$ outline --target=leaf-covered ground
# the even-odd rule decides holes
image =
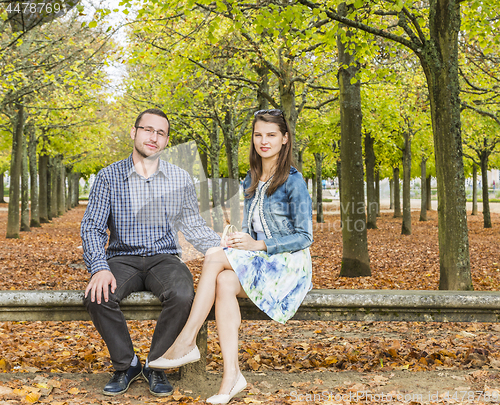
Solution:
[[[368,231],[368,238],[372,277],[352,278],[339,278],[342,254],[342,246],[339,215],[325,215],[325,224],[314,223],[314,242],[311,248],[313,263],[313,288],[382,289],[416,289],[437,290],[439,283],[439,263],[437,233],[437,211],[429,211],[427,222],[418,222],[418,211],[412,214],[412,236],[401,236],[401,219],[384,212],[378,220],[378,229]],[[31,232],[22,233],[20,239],[5,239],[5,233],[7,216],[6,205],[0,203],[0,289],[85,289],[88,277],[83,265],[79,226],[85,207],[81,205],[40,228],[32,228]],[[492,213],[493,228],[484,229],[481,215],[468,217],[472,276],[475,290],[500,290],[500,214]],[[202,258],[188,261],[196,282],[201,268]],[[192,257],[197,256],[190,245],[185,245],[185,256]]]
[[[365,390],[388,393],[391,380],[395,382],[401,372],[417,379],[424,375],[441,375],[442,389],[466,388],[491,393],[482,401],[489,404],[500,387],[500,326],[496,324],[459,324],[388,322],[367,323],[353,322],[290,322],[285,326],[269,322],[255,322],[245,321],[241,330],[240,363],[247,376],[255,379],[240,400],[245,403],[314,403],[314,398],[305,395],[320,392],[325,387],[338,393],[351,393]],[[0,322],[0,370],[11,377],[0,384],[0,403],[36,402],[57,404],[102,403],[140,403],[155,402],[144,388],[144,394],[124,396],[112,401],[99,394],[103,384],[96,388],[79,388],[71,376],[85,375],[106,380],[111,367],[105,346],[90,322]],[[400,236],[401,220],[384,213],[378,222],[379,229],[368,231],[372,277],[349,279],[339,277],[342,246],[338,215],[327,215],[325,224],[314,224],[314,243],[311,249],[314,272],[314,288],[398,289],[438,289],[439,267],[437,236],[437,212],[429,212],[429,222],[418,222],[417,212],[413,218],[413,235]],[[28,233],[23,233],[19,240],[5,239],[6,205],[0,205],[0,289],[84,289],[88,279],[83,265],[79,227],[85,206],[79,207]],[[482,229],[482,216],[469,216],[471,265],[475,290],[499,290],[500,278],[499,214],[493,214],[493,229]],[[167,401],[190,403],[197,401],[196,390],[210,396],[216,389],[222,362],[214,323],[209,323],[208,370],[212,383],[201,381],[191,390],[185,387]],[[128,323],[139,357],[145,360],[155,321]],[[196,281],[200,272],[202,259],[188,262]],[[345,381],[333,382],[332,377],[354,373]],[[338,401],[322,397],[319,403],[343,403],[342,397]],[[450,373],[457,378],[455,386],[443,378]],[[404,393],[407,386],[395,384],[394,393]],[[287,389],[277,386],[287,378],[290,384]],[[450,396],[439,401],[463,403]],[[477,393],[471,403],[482,403]],[[290,390],[295,388],[300,395],[292,395]]]

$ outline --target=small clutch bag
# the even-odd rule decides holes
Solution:
[[[228,234],[230,234],[234,233],[238,231],[236,227],[237,226],[231,225],[233,224],[229,224],[225,226],[221,239],[224,240]]]

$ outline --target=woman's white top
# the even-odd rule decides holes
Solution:
[[[253,230],[257,233],[257,240],[261,240],[265,239],[265,236],[261,220],[259,216],[259,210],[255,209],[253,213],[252,220],[252,226]],[[260,180],[258,186],[259,190],[260,190],[264,184],[264,182]]]

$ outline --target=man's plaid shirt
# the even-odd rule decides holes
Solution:
[[[199,212],[195,188],[188,173],[178,167],[160,159],[158,170],[148,180],[136,172],[131,155],[127,159],[114,163],[100,171],[97,175],[90,194],[88,205],[81,224],[81,236],[83,243],[83,258],[91,275],[101,270],[109,270],[107,259],[119,255],[132,255],[149,256],[166,253],[180,255],[182,251],[178,242],[178,231],[182,232],[185,238],[200,252],[205,253],[208,248],[220,245],[220,236],[207,226]],[[108,239],[107,228],[110,232],[109,247],[105,250]]]

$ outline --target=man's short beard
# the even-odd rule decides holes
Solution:
[[[135,151],[142,157],[144,158],[148,158],[148,156],[143,152],[134,146]]]
[[[157,159],[161,153],[163,151],[161,150],[160,150],[152,155],[150,156],[146,155],[143,151],[139,150],[134,144],[134,148],[137,153],[142,157],[145,159],[151,159],[149,160]]]

